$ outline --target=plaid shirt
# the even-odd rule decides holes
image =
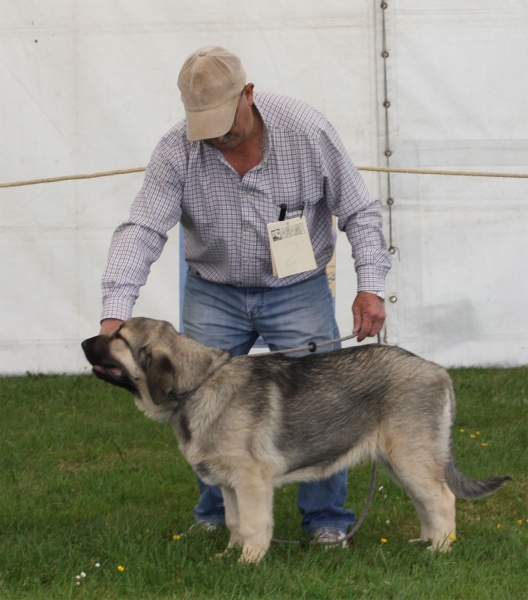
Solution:
[[[336,234],[332,226],[332,215],[338,216],[338,229],[345,231],[351,244],[360,291],[384,291],[386,274],[391,263],[381,228],[381,215],[379,202],[370,198],[363,180],[351,161],[333,126],[317,111],[301,101],[269,93],[256,93],[253,100],[264,122],[264,159],[241,179],[218,149],[202,142],[188,142],[184,120],[178,123],[164,136],[154,151],[146,171],[144,183],[131,208],[130,219],[118,227],[114,234],[102,283],[103,297],[103,318],[129,318],[141,286],[146,283],[151,264],[159,258],[167,238],[167,232],[181,220],[185,236],[185,259],[203,278],[218,283],[247,287],[277,287],[289,285],[317,276],[324,270],[334,251]],[[287,205],[286,219],[305,214],[317,265],[316,270],[279,279],[273,275],[266,224],[278,220],[282,203]]]

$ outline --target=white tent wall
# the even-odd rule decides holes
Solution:
[[[528,315],[525,309],[528,292],[528,181],[520,180],[397,175],[393,177],[393,243],[398,248],[389,282],[389,295],[397,298],[388,322],[388,339],[444,365],[515,365],[528,363]],[[528,163],[528,79],[524,74],[528,60],[528,8],[525,3],[447,0],[433,3],[407,0],[386,11],[389,58],[390,133],[391,165],[400,167],[502,172],[526,172]]]
[[[384,92],[380,1],[266,0],[135,0],[60,0],[20,1],[0,0],[0,33],[1,139],[0,182],[144,166],[161,135],[184,115],[175,79],[184,58],[197,48],[214,42],[238,52],[255,87],[298,97],[317,107],[335,124],[356,165],[385,165]],[[388,282],[387,321],[386,339],[446,365],[515,365],[528,363],[527,268],[528,201],[526,180],[392,175],[392,241],[397,250]],[[528,162],[528,117],[526,109],[527,8],[521,0],[507,2],[444,0],[441,4],[406,0],[387,3],[386,20],[391,166],[523,172]],[[99,283],[113,229],[126,217],[131,202],[141,185],[142,174],[0,189],[0,374],[32,372],[82,372],[86,365],[79,341],[97,332],[100,313]],[[179,227],[175,229],[136,306],[135,313],[179,322]],[[348,240],[338,235],[336,308],[343,335],[352,328],[350,307],[356,288]],[[363,174],[373,195],[381,197],[388,236],[386,175]]]

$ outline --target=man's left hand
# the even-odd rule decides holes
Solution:
[[[381,331],[383,325],[386,317],[384,302],[381,298],[374,294],[369,292],[358,292],[355,300],[352,306],[352,310],[354,321],[353,335],[357,335],[357,340],[360,342],[366,338],[374,336]]]

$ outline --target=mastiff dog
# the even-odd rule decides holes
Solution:
[[[455,535],[455,496],[470,500],[480,498],[497,490],[509,477],[495,476],[480,480],[467,479],[458,469],[453,454],[451,432],[455,416],[455,399],[451,380],[445,369],[394,346],[366,345],[295,358],[277,354],[232,357],[228,351],[210,348],[177,331],[168,322],[142,318],[130,318],[113,333],[86,339],[81,345],[98,378],[131,391],[138,408],[155,421],[171,423],[182,454],[205,483],[221,486],[225,505],[226,525],[230,533],[229,547],[242,547],[241,561],[258,562],[267,551],[271,541],[273,488],[282,484],[326,478],[341,469],[353,466],[368,457],[379,460],[398,484],[402,486],[414,502],[421,524],[420,540],[432,540],[431,549],[447,550]]]

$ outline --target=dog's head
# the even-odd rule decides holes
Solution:
[[[227,353],[206,347],[185,335],[178,333],[170,323],[146,318],[134,318],[126,320],[112,333],[93,337],[81,342],[86,357],[93,367],[93,373],[99,378],[114,385],[122,387],[134,394],[138,408],[146,412],[148,416],[157,420],[165,420],[173,409],[177,406],[184,394],[190,391],[202,382],[218,357]]]

